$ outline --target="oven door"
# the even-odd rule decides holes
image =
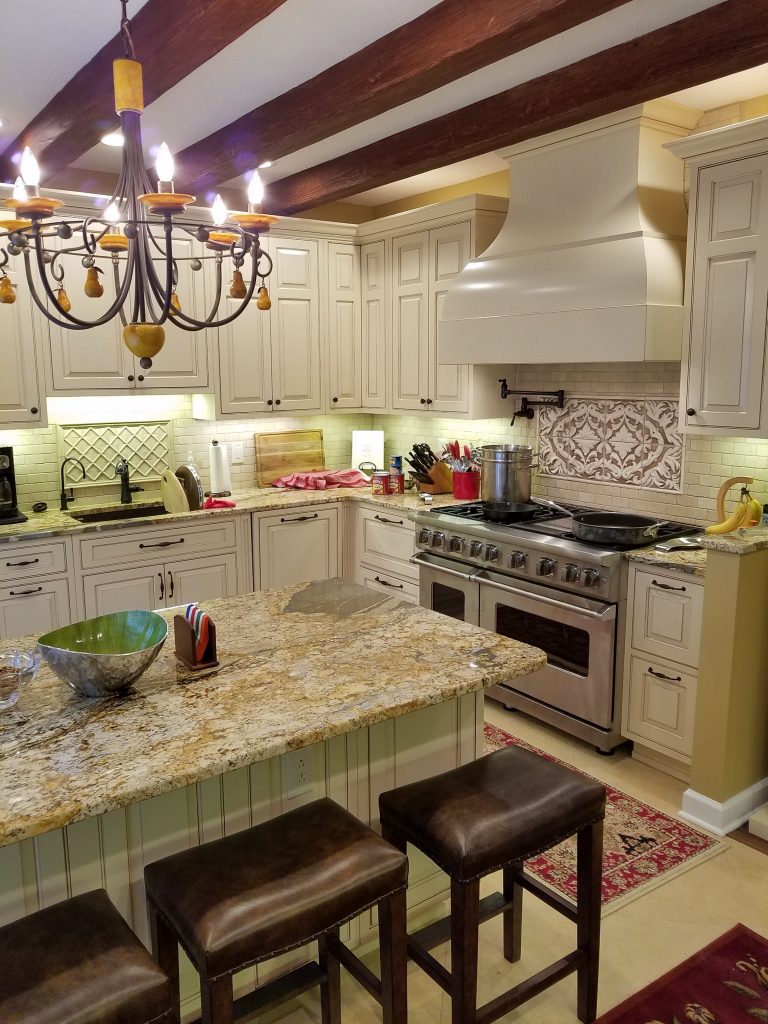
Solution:
[[[544,669],[529,676],[512,681],[504,686],[560,711],[605,728],[610,727],[613,719],[614,677],[616,627],[616,606],[578,595],[568,594],[524,580],[514,580],[482,569],[477,575],[480,582],[480,625],[497,633],[543,649],[547,653],[548,663]]]
[[[467,623],[478,625],[479,619],[480,587],[474,578],[478,570],[474,567],[464,567],[460,564],[427,552],[419,552],[411,559],[419,568],[419,586],[421,606]]]

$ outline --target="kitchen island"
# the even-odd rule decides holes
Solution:
[[[539,670],[546,662],[539,650],[338,579],[261,592],[204,604],[217,626],[219,670],[199,678],[175,661],[172,634],[158,659],[127,695],[109,700],[79,699],[45,667],[0,721],[0,922],[11,920],[63,898],[103,885],[139,936],[146,938],[143,887],[143,866],[154,859],[249,826],[325,794],[375,826],[380,791],[463,764],[482,753],[482,694],[486,687]],[[413,860],[410,902],[424,909],[446,890],[443,877],[428,861]],[[376,921],[369,915],[354,924],[351,941],[361,943],[372,937]],[[0,644],[0,651],[34,645],[31,639]],[[301,951],[269,970],[285,969],[303,959]],[[195,1002],[192,978],[185,988],[185,1009]],[[252,969],[239,985],[243,991],[255,978]]]

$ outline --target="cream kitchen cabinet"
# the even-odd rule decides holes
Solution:
[[[263,244],[275,264],[268,283],[273,307],[268,311],[257,310],[254,298],[251,308],[218,332],[219,388],[219,410],[221,415],[246,416],[272,412],[284,413],[320,411],[321,407],[319,245],[316,239],[283,238],[270,236]],[[237,300],[228,300],[233,308]]]
[[[18,636],[42,634],[70,622],[72,618],[72,607],[68,570],[71,564],[71,549],[66,539],[47,541],[32,541],[28,543],[11,543],[0,545],[0,639],[10,639]]]
[[[326,333],[327,403],[328,411],[358,409],[363,405],[363,354],[361,328],[360,248],[354,244],[329,242],[327,246],[327,275]]]
[[[387,404],[387,343],[388,339],[386,245],[383,239],[360,246],[362,332],[362,404],[364,408],[384,410]]]
[[[15,263],[3,268],[16,290],[16,303],[0,305],[0,336],[2,340],[2,371],[0,375],[0,429],[46,425],[44,380],[40,356],[40,337],[47,334],[47,324],[40,313],[33,307],[23,270],[17,259]]]
[[[768,116],[756,120],[688,137],[667,147],[690,164],[691,176],[686,283],[686,318],[682,382],[681,423],[686,432],[768,437],[768,388],[766,384],[766,320],[768,312]]]
[[[331,578],[341,575],[341,527],[340,510],[336,507],[309,505],[287,509],[281,512],[254,515],[254,578],[260,581],[260,589],[274,589],[298,583]]]
[[[622,734],[635,742],[633,755],[638,759],[683,777],[691,759],[704,591],[703,581],[689,574],[664,569],[660,572],[651,571],[650,566],[637,564],[630,567],[628,577],[627,621],[622,714]],[[675,763],[681,766],[676,772]]]
[[[49,335],[49,387],[51,395],[111,391],[136,392],[193,390],[204,391],[209,384],[207,331],[185,331],[169,322],[165,324],[166,337],[163,349],[154,359],[152,369],[143,369],[125,346],[122,339],[122,324],[118,316],[99,329],[85,330],[67,329],[51,324]],[[107,311],[116,296],[111,259],[101,254],[95,263],[103,272],[100,278],[104,291],[102,298],[88,298],[83,291],[86,272],[79,257],[64,256],[65,285],[74,315],[90,321]],[[178,257],[177,269],[178,275],[177,291],[185,312],[201,320],[207,316],[209,299],[205,271],[192,271],[190,264],[192,257],[202,255],[202,246],[184,232],[174,237],[174,251]]]

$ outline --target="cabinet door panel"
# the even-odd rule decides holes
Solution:
[[[233,596],[238,593],[237,578],[237,556],[234,553],[191,561],[168,562],[165,567],[166,581],[166,605],[169,607]]]
[[[426,411],[430,391],[428,330],[429,322],[429,232],[419,232],[393,239],[393,280],[392,407]]]
[[[283,515],[263,517],[259,521],[261,589],[277,588],[297,583],[330,578],[340,574],[338,511],[334,509],[319,510],[309,507],[305,509],[292,509]]]
[[[273,401],[270,326],[270,313],[257,309],[256,300],[252,299],[247,308],[238,318],[218,330],[220,405],[222,414],[232,414],[245,416],[269,412],[272,407],[267,403]],[[222,308],[229,316],[237,307],[239,301],[226,297],[222,302]]]
[[[3,366],[0,375],[0,427],[15,425],[34,425],[42,422],[42,398],[34,330],[37,324],[47,334],[47,322],[43,323],[42,315],[33,310],[23,270],[6,268],[6,272],[16,290],[16,303],[0,305],[0,335],[2,339]]]
[[[165,607],[165,581],[162,564],[154,567],[119,570],[87,575],[83,579],[86,617],[91,617],[121,611],[126,611],[138,609],[149,610]]]
[[[360,267],[357,245],[330,243],[328,247],[328,358],[328,406],[330,410],[345,408],[360,408],[362,397],[362,351],[360,305]]]
[[[643,571],[636,571],[633,597],[632,648],[659,656],[696,668],[698,664],[703,606],[703,585]]]
[[[386,370],[387,366],[386,351],[387,326],[386,307],[385,248],[384,240],[361,246],[362,308],[362,403],[364,408],[386,408]]]
[[[467,365],[439,364],[439,334],[442,306],[449,286],[470,259],[471,233],[471,224],[467,221],[458,224],[432,230],[430,234],[430,350],[429,355],[431,381],[430,396],[433,400],[430,407],[433,411],[462,413],[468,411],[469,391],[469,370]]]
[[[39,582],[28,581],[0,589],[0,638],[5,639],[28,635],[40,635],[67,624],[72,620],[70,605],[69,584],[67,580]]]
[[[696,412],[685,419],[689,425],[751,430],[760,428],[766,337],[766,311],[768,307],[768,248],[758,241],[768,222],[768,156],[703,169],[699,172],[690,322],[689,359],[686,404]]]
[[[285,412],[296,410],[319,410],[321,406],[319,311],[318,245],[313,239],[307,241],[272,238],[270,242],[270,253],[273,259],[271,324],[272,338],[272,375],[276,411]]]
[[[693,729],[696,689],[696,677],[665,664],[633,656],[631,660],[627,722],[629,735],[640,742],[648,741],[669,751],[690,758],[692,751]]]

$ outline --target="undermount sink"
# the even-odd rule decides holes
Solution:
[[[167,511],[162,504],[127,506],[113,509],[77,512],[68,512],[67,515],[77,521],[84,524],[91,523],[114,522],[166,515]]]

